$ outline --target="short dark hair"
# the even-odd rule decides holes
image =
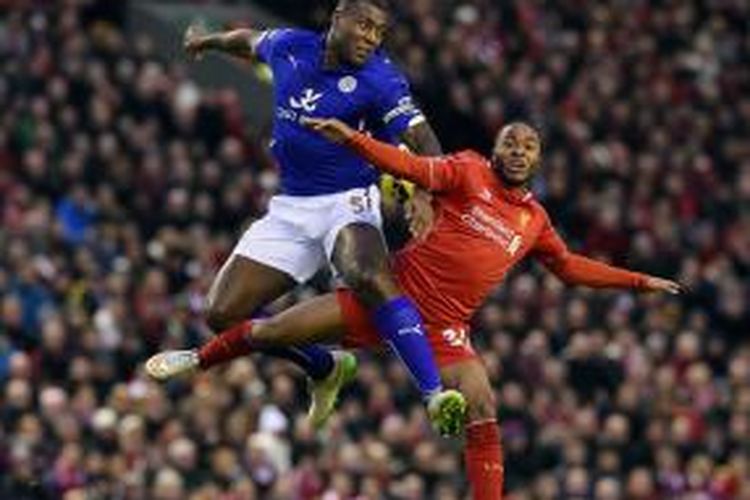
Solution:
[[[388,0],[338,0],[337,9],[345,10],[360,4],[368,4],[374,6],[383,10],[388,11],[390,6]]]

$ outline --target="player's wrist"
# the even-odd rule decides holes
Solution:
[[[640,273],[636,273],[636,283],[635,288],[641,290],[648,290],[650,287],[650,282],[651,276],[646,274]]]
[[[367,137],[366,135],[356,130],[353,130],[344,136],[344,144],[361,144]]]

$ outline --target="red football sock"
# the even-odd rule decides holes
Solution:
[[[198,352],[199,361],[201,369],[207,369],[214,366],[248,354],[254,350],[250,341],[250,336],[252,329],[252,321],[248,320],[240,323],[223,331],[214,337],[200,348]]]
[[[502,498],[504,469],[499,425],[495,419],[490,419],[467,423],[466,429],[466,440],[465,461],[468,479],[471,487],[473,500],[498,500]]]

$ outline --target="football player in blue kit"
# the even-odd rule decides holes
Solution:
[[[309,279],[328,262],[369,310],[380,335],[402,360],[418,386],[434,428],[445,435],[460,431],[466,403],[460,392],[444,390],[426,337],[420,314],[392,277],[382,233],[377,171],[352,152],[317,135],[299,122],[304,117],[333,117],[383,140],[405,143],[414,153],[433,156],[441,154],[440,143],[411,97],[406,79],[380,48],[387,28],[389,14],[386,0],[339,0],[327,32],[318,33],[300,29],[240,29],[204,36],[189,28],[184,49],[195,58],[210,50],[261,60],[272,69],[274,90],[274,121],[271,149],[280,167],[281,193],[271,199],[267,214],[248,228],[218,274],[208,294],[206,317],[209,327],[220,333],[199,350],[186,350],[153,356],[145,365],[149,374],[162,380],[180,373],[208,368],[240,353],[263,353],[285,358],[299,364],[312,380],[310,418],[317,427],[323,424],[334,408],[339,389],[355,375],[356,359],[349,353],[331,353],[318,345],[301,348],[269,348],[252,341],[250,314]]]

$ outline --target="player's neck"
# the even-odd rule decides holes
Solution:
[[[342,65],[342,60],[339,49],[338,51],[335,43],[332,39],[329,31],[325,37],[325,42],[323,54],[323,68],[327,70],[334,69]]]
[[[509,181],[504,175],[500,174],[497,177],[501,186],[507,191],[513,193],[524,194],[530,191],[530,180],[520,183]]]
[[[514,198],[522,199],[526,198],[527,194],[531,192],[527,184],[522,185],[510,186],[505,186],[506,191]]]
[[[498,176],[499,183],[509,200],[520,202],[527,200],[530,192],[530,182],[528,181],[520,184],[508,182],[502,175]]]

